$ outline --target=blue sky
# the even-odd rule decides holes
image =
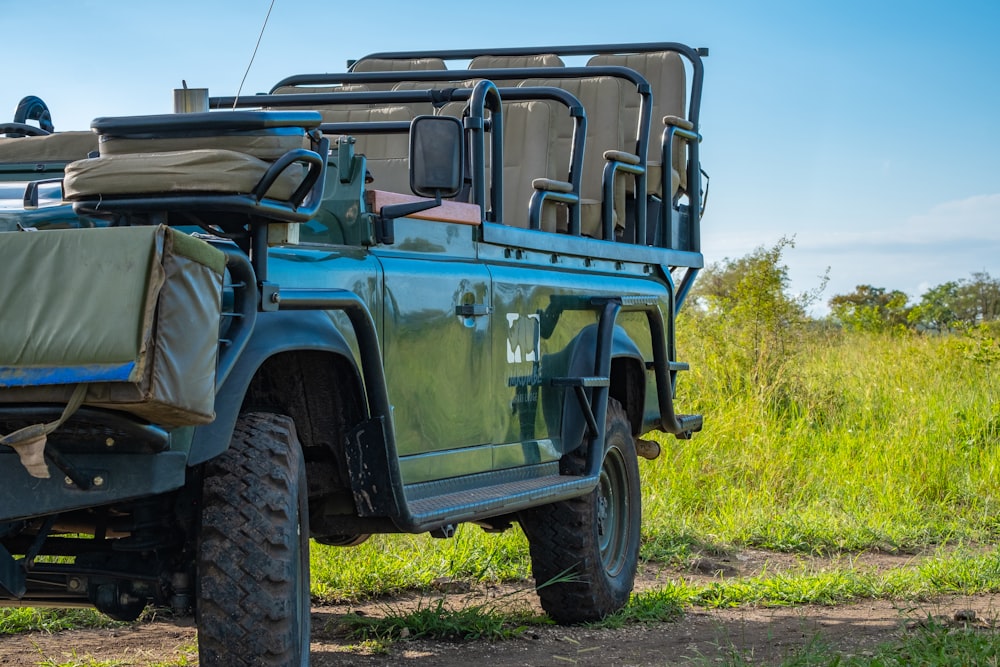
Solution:
[[[793,236],[797,246],[786,253],[794,291],[813,289],[828,266],[830,280],[822,301],[862,283],[904,291],[916,298],[926,288],[984,270],[1000,276],[1000,0],[906,1],[691,0],[635,0],[629,4],[505,1],[492,16],[482,7],[450,0],[344,3],[309,0],[277,0],[243,92],[263,91],[280,78],[296,73],[343,70],[346,59],[381,50],[672,40],[709,48],[702,120],[702,163],[711,176],[709,206],[703,226],[703,249],[709,263]],[[21,1],[0,0],[4,36],[0,49],[5,65],[0,101],[0,118],[10,118],[19,98],[31,93],[48,102],[58,130],[85,129],[95,116],[169,112],[180,80],[223,96],[237,91],[271,0],[197,1],[49,0],[44,7]]]

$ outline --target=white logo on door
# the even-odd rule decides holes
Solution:
[[[528,362],[538,362],[540,358],[540,316],[536,314],[530,314],[522,317],[519,313],[507,313],[506,317],[508,324],[508,334],[506,347],[508,364]]]

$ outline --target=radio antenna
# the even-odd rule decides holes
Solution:
[[[260,43],[268,22],[269,17],[276,1],[272,0],[266,15],[261,29],[255,46],[246,70],[239,86],[234,100],[233,109],[236,109],[241,91],[252,65],[259,47]]]

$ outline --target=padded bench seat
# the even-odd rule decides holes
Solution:
[[[316,112],[292,111],[279,112],[233,111],[94,119],[91,127],[100,137],[100,156],[70,163],[65,169],[64,198],[76,202],[93,201],[96,207],[102,201],[160,194],[257,195],[285,202],[298,195],[311,169],[304,160],[308,155],[313,162],[324,159],[304,148],[313,146],[322,117]],[[266,175],[275,179],[265,194],[256,191]],[[293,210],[300,202],[292,202]]]
[[[25,163],[68,162],[85,158],[92,152],[98,150],[98,138],[94,133],[87,131],[58,132],[47,135],[13,138],[0,138],[0,163]]]
[[[67,200],[139,194],[219,193],[226,194],[248,194],[252,192],[270,166],[268,162],[245,153],[228,150],[198,149],[194,150],[153,153],[140,153],[105,156],[72,162],[65,169],[64,196]],[[302,164],[292,164],[280,174],[266,194],[271,198],[287,202],[303,180],[308,169]]]
[[[650,151],[658,143],[667,122],[684,127],[689,125],[686,120],[686,76],[683,61],[679,53],[668,51],[624,54],[601,54],[593,56],[588,62],[588,66],[624,66],[635,70],[643,76],[651,86],[653,94],[653,105],[651,111]],[[667,200],[687,187],[687,152],[683,142],[678,140],[674,142],[671,156],[652,157],[647,164],[647,191]],[[670,181],[671,193],[662,192],[662,170],[665,163],[673,165]],[[634,126],[638,121],[638,107],[630,106],[626,108],[627,123]]]
[[[130,136],[100,135],[99,150],[101,156],[105,156],[144,153],[163,153],[204,149],[211,150],[233,151],[247,154],[262,160],[272,161],[279,158],[290,150],[309,147],[309,139],[301,128],[273,128],[257,132],[248,132],[183,136],[138,137]]]

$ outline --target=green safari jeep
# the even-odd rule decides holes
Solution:
[[[672,42],[379,53],[352,62],[345,73],[290,76],[266,94],[237,98],[178,90],[176,114],[96,118],[90,132],[55,132],[45,103],[26,97],[12,121],[0,127],[0,239],[0,416],[0,605],[92,606],[116,619],[133,620],[151,603],[197,617],[200,665],[308,665],[310,621],[309,542],[354,546],[375,533],[423,533],[449,538],[462,521],[500,532],[518,523],[528,538],[537,591],[546,612],[559,623],[591,622],[623,607],[633,587],[640,541],[641,491],[637,458],[656,459],[660,446],[642,436],[656,430],[687,439],[702,426],[701,416],[677,412],[675,317],[703,263],[699,240],[705,190],[699,156],[703,50]]]

